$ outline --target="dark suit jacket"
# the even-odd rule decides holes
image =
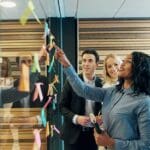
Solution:
[[[76,125],[72,123],[73,116],[76,114],[80,115],[84,115],[85,111],[85,99],[81,97],[78,96],[73,90],[70,85],[68,81],[66,81],[61,95],[61,99],[59,104],[60,110],[62,114],[64,117],[64,123],[62,127],[61,134],[61,138],[66,142],[70,144],[74,144],[78,138],[80,133],[82,129],[83,128],[79,125]],[[94,110],[94,114],[97,115],[101,108],[101,103],[96,102],[95,105]],[[95,86],[100,87],[102,87],[102,82],[100,78],[96,77],[95,84]],[[78,76],[83,80],[83,78],[82,74]]]

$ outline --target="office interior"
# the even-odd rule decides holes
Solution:
[[[116,54],[122,58],[127,54],[135,50],[144,52],[150,54],[150,0],[91,0],[20,0],[0,0],[0,65],[6,60],[9,73],[7,77],[2,77],[2,71],[7,68],[1,65],[0,72],[0,85],[1,89],[10,88],[14,87],[13,83],[23,74],[19,67],[20,60],[26,57],[31,57],[36,65],[36,59],[44,45],[47,46],[54,42],[61,48],[63,49],[78,73],[81,72],[81,53],[88,48],[94,48],[98,53],[100,57],[100,63],[95,73],[103,79],[103,61],[106,55],[110,53]],[[60,130],[63,122],[63,118],[59,110],[58,104],[60,99],[60,95],[66,78],[63,73],[63,68],[54,58],[55,49],[53,49],[48,51],[48,63],[45,62],[40,64],[40,74],[45,77],[48,83],[53,101],[48,104],[43,111],[44,101],[39,99],[33,100],[31,105],[21,104],[13,107],[13,102],[4,104],[0,109],[0,150],[15,150],[19,150],[32,149],[35,142],[35,133],[38,133],[41,139],[41,150],[63,150],[63,142],[60,138]],[[24,119],[25,120],[30,117],[43,115],[41,114],[44,113],[46,121],[41,125],[33,123],[16,122],[15,124],[10,123],[11,118],[20,119],[18,120]],[[8,7],[8,2],[5,7],[1,3],[5,1],[15,2],[14,7]],[[2,101],[1,96],[0,101]]]

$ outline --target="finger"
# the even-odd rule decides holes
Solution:
[[[50,52],[55,45],[55,42],[53,40],[52,44],[48,44],[46,47],[47,52]]]
[[[54,43],[54,48],[57,50],[61,50],[60,47],[55,44]]]
[[[57,53],[55,53],[55,59],[58,59]]]
[[[64,53],[61,49],[59,52],[58,50],[58,54],[57,52],[59,58],[61,58],[64,54]]]

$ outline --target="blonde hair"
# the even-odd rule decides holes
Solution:
[[[104,83],[108,82],[109,83],[114,83],[117,81],[113,79],[109,76],[109,75],[107,71],[107,61],[109,58],[113,58],[113,59],[117,60],[118,65],[120,65],[122,61],[121,60],[119,57],[113,54],[109,54],[105,57],[103,66],[104,66],[103,72],[104,74],[104,81],[103,79]]]

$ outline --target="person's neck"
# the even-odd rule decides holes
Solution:
[[[84,74],[84,75],[89,81],[93,80],[94,74]]]
[[[118,78],[110,78],[109,82],[112,83],[116,83],[118,80]]]
[[[127,89],[131,87],[132,85],[132,81],[130,80],[125,80],[123,86],[126,90]]]

